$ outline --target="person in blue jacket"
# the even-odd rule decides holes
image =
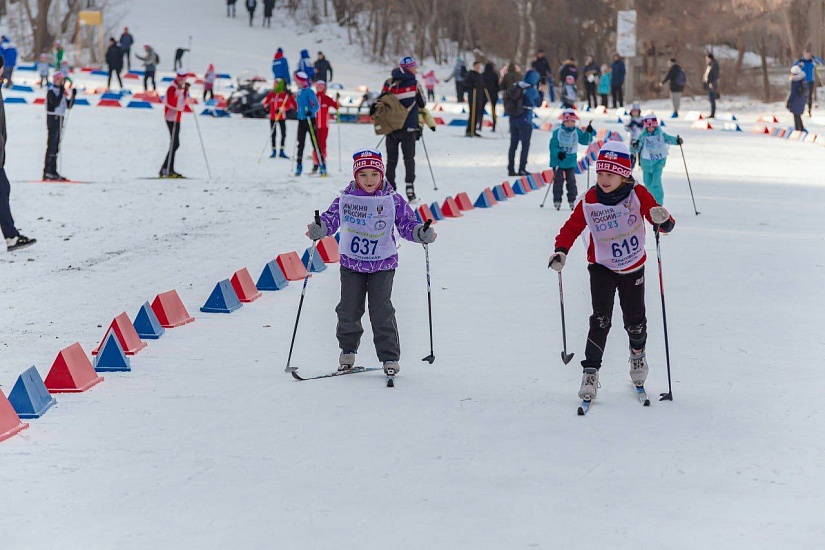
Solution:
[[[669,145],[680,145],[684,142],[680,136],[672,136],[663,132],[659,127],[658,117],[654,114],[650,113],[643,118],[644,130],[638,139],[638,148],[641,158],[640,162],[643,173],[644,185],[654,197],[659,205],[663,205],[664,195],[661,176],[667,160]]]
[[[815,94],[816,69],[815,64],[823,65],[823,59],[812,55],[810,50],[805,50],[801,58],[797,62],[804,73],[807,87],[807,98],[808,116],[812,117],[812,110],[813,98]]]
[[[311,60],[308,50],[305,49],[300,52],[301,57],[299,61],[297,70],[305,73],[308,77],[310,82],[313,82],[315,78],[315,73],[314,64]]]
[[[613,108],[623,107],[624,103],[623,98],[623,87],[625,82],[626,72],[626,66],[620,55],[617,52],[613,57],[613,61],[611,64],[611,91]]]
[[[541,78],[538,71],[531,69],[525,72],[522,82],[516,83],[521,90],[522,100],[522,108],[520,112],[513,112],[513,93],[508,94],[508,98],[505,103],[505,110],[509,118],[510,130],[510,145],[508,153],[508,176],[523,176],[529,174],[526,169],[533,127],[532,125],[533,109],[541,105],[542,97],[537,88]],[[521,150],[518,173],[514,170],[515,152],[521,142]]]
[[[317,144],[317,131],[315,123],[315,118],[320,106],[316,94],[310,86],[310,81],[308,75],[302,71],[297,71],[294,76],[299,89],[296,96],[298,128],[297,133],[296,176],[300,176],[302,172],[302,161],[307,134],[309,133],[312,147],[320,161],[320,176],[326,176],[327,172],[325,160]]]
[[[4,81],[7,88],[12,88],[12,74],[17,63],[18,53],[15,45],[7,36],[3,35],[0,39],[0,52],[2,55],[4,62],[4,67],[2,73],[2,81],[0,84],[1,86]]]
[[[272,69],[274,80],[283,79],[288,87],[291,83],[291,78],[288,61],[284,56],[282,48],[278,48],[273,58],[272,65]]]
[[[807,91],[808,87],[803,69],[798,65],[793,65],[790,71],[790,90],[788,98],[786,102],[786,106],[793,115],[794,118],[795,130],[805,132],[807,131],[804,126],[802,120],[802,115],[804,111],[808,95]]]
[[[550,166],[554,171],[553,194],[554,205],[556,210],[560,209],[563,192],[563,182],[567,181],[567,198],[572,211],[575,206],[575,202],[578,195],[576,181],[575,171],[577,163],[577,153],[579,145],[586,146],[590,144],[595,131],[590,123],[584,131],[576,127],[576,123],[579,119],[574,109],[567,108],[561,114],[562,122],[553,132],[549,145],[550,153]]]

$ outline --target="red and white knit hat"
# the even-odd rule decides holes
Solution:
[[[320,80],[315,82],[315,86],[317,90],[325,90],[326,88],[326,82],[322,80]]]
[[[618,141],[609,141],[603,146],[599,152],[596,164],[596,173],[605,172],[617,174],[626,178],[631,176],[632,171],[632,167],[630,151],[625,143]]]
[[[569,108],[563,110],[561,114],[561,118],[563,122],[568,121],[578,121],[579,118],[575,110]]]
[[[305,88],[308,84],[309,77],[305,72],[301,71],[297,71],[294,75],[297,84]]]
[[[353,176],[356,181],[358,172],[364,169],[373,169],[380,172],[382,181],[384,179],[385,169],[383,159],[381,153],[372,149],[364,149],[356,152],[353,156]]]
[[[656,128],[659,126],[659,122],[658,118],[655,114],[651,113],[643,116],[643,122],[644,128]]]

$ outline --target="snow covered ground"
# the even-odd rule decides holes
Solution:
[[[545,268],[553,238],[568,213],[538,208],[544,190],[437,224],[440,239],[431,247],[436,363],[420,362],[429,351],[424,258],[421,246],[403,243],[394,296],[402,342],[402,372],[393,391],[373,374],[300,383],[283,373],[301,287],[296,282],[227,316],[197,312],[217,281],[246,265],[254,277],[276,254],[309,246],[303,231],[315,209],[325,207],[348,180],[347,152],[378,142],[369,126],[341,125],[342,171],[338,171],[338,127],[329,136],[331,179],[289,178],[287,160],[257,160],[268,131],[264,120],[199,118],[214,176],[208,181],[191,116],[184,123],[178,166],[192,180],[155,181],[167,137],[159,112],[77,108],[72,114],[63,150],[65,175],[92,183],[76,185],[30,184],[40,173],[45,142],[43,107],[9,105],[8,173],[13,182],[12,206],[20,228],[40,242],[28,250],[1,255],[0,383],[7,394],[18,374],[33,363],[44,376],[59,349],[79,340],[89,352],[116,313],[134,313],[157,293],[176,287],[196,322],[168,333],[134,357],[132,374],[106,374],[106,381],[81,395],[58,395],[58,405],[19,435],[0,444],[0,483],[4,495],[0,523],[0,548],[293,548],[567,548],[582,544],[604,548],[815,548],[825,541],[821,518],[825,412],[817,400],[825,384],[815,373],[823,353],[820,318],[824,239],[816,221],[825,198],[823,147],[750,134],[691,130],[687,121],[668,122],[667,131],[682,134],[700,216],[694,215],[678,149],[673,149],[665,174],[666,205],[677,219],[676,230],[662,240],[675,401],[640,407],[628,382],[626,341],[617,312],[607,350],[598,401],[586,418],[574,415],[590,305],[583,247],[578,242],[564,271],[568,345],[577,357],[567,366],[560,363],[561,337],[556,276]],[[462,128],[443,127],[424,136],[440,190],[433,192],[422,148],[418,148],[418,192],[428,203],[465,190],[472,195],[503,180],[507,143],[503,131],[466,141]],[[337,265],[310,279],[293,361],[306,375],[330,371],[337,361],[334,308],[338,297]],[[282,44],[311,44],[312,36],[247,28],[241,18],[228,22],[219,9],[191,22],[196,37],[211,31],[238,48],[238,62],[226,51],[227,70],[242,70],[257,53],[266,72],[270,35]],[[648,244],[649,389],[651,396],[667,389],[653,236]],[[159,43],[168,24],[158,8],[187,11],[176,2],[146,0],[128,23],[137,33],[157,20]],[[345,83],[380,83],[387,67],[343,63],[330,56]],[[531,169],[546,168],[548,132],[534,132]],[[368,328],[358,362],[376,364]],[[620,128],[607,117],[594,116],[595,127]],[[744,116],[755,119],[764,109],[756,107]]]

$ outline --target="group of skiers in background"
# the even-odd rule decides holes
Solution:
[[[271,22],[275,5],[275,0],[262,0],[261,3],[263,8],[262,17],[262,27],[271,28]],[[258,0],[242,0],[248,13],[249,23],[250,27],[254,25],[254,20],[255,12],[259,3]],[[236,17],[236,8],[237,0],[226,0],[226,11],[227,17]]]

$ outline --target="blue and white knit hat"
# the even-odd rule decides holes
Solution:
[[[405,56],[400,60],[399,65],[402,69],[406,70],[408,69],[417,67],[417,63],[413,56]]]

